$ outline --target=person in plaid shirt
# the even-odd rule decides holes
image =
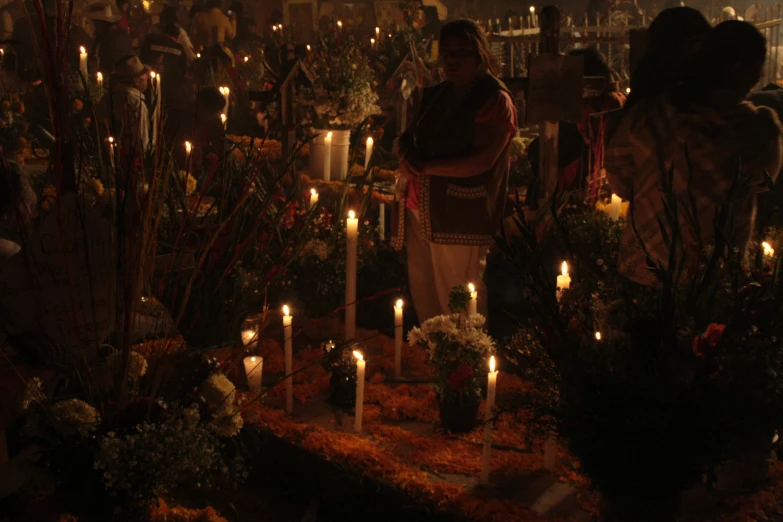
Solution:
[[[673,190],[678,195],[682,251],[686,251],[685,268],[694,268],[702,258],[700,248],[711,244],[715,236],[714,220],[718,209],[726,203],[739,166],[743,181],[734,198],[734,220],[729,224],[735,247],[744,248],[753,230],[757,193],[763,191],[767,175],[776,180],[781,164],[781,125],[774,111],[765,107],[756,107],[744,99],[760,78],[766,54],[766,41],[753,25],[739,21],[727,21],[713,28],[707,36],[702,49],[691,68],[692,73],[663,95],[645,99],[628,111],[607,146],[605,165],[612,191],[625,200],[634,199],[629,217],[635,226],[625,226],[620,253],[620,270],[633,281],[646,285],[656,285],[657,278],[647,267],[645,249],[655,263],[668,267],[669,247],[658,222],[667,223],[664,212],[664,181],[673,168]],[[695,211],[691,210],[691,197]]]

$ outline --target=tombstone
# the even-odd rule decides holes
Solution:
[[[23,243],[23,250],[0,268],[0,313],[6,320],[3,325],[9,336],[32,333],[43,334],[58,350],[57,359],[81,363],[90,361],[113,329],[116,309],[116,281],[115,234],[112,225],[92,209],[80,204],[74,191],[62,196],[57,206],[49,211],[37,228]]]

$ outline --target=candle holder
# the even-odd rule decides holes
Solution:
[[[243,345],[248,353],[256,350],[258,346],[258,342],[262,324],[262,314],[259,313],[246,316],[241,325],[241,338]]]
[[[329,394],[326,401],[333,409],[338,425],[342,426],[342,419],[344,414],[353,412],[356,399],[356,360],[350,350],[345,347],[337,348],[334,342],[328,341],[321,344],[323,351],[326,355],[323,365],[331,373]]]

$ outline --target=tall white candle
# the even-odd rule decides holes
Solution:
[[[319,195],[317,191],[313,188],[312,190],[311,188],[310,195],[309,206],[312,210],[317,204],[319,200]]]
[[[372,137],[368,137],[366,141],[365,164],[364,166],[366,171],[369,167],[370,162],[372,155],[374,142]]]
[[[115,164],[115,148],[116,146],[114,138],[110,136],[109,138],[108,136],[109,150],[109,161],[112,169],[114,168]]]
[[[398,299],[394,308],[395,316],[395,320],[394,324],[395,328],[395,377],[400,380],[401,376],[401,353],[403,342],[404,331],[403,330],[403,299]]]
[[[85,47],[81,46],[80,49],[80,72],[87,82],[88,76],[88,55]]]
[[[557,276],[557,299],[560,300],[563,291],[570,288],[571,279],[568,270],[568,265],[564,260],[562,267],[561,275]]]
[[[355,212],[351,209],[346,222],[347,253],[346,266],[346,291],[345,302],[346,306],[345,319],[345,339],[350,340],[355,337],[356,329],[356,288],[357,266],[358,228],[358,218],[356,218]]]
[[[325,141],[324,162],[324,181],[330,181],[331,165],[331,155],[332,133],[330,130],[326,135],[324,141]]]
[[[615,221],[619,220],[622,200],[620,197],[615,194],[611,194],[610,213],[610,218]]]
[[[289,309],[287,305],[283,307],[283,321],[285,348],[285,360],[286,386],[286,412],[292,413],[293,409],[293,393],[292,360],[292,318]]]
[[[357,371],[356,392],[355,415],[355,420],[354,427],[356,432],[362,432],[363,403],[364,397],[364,387],[366,363],[361,353],[357,351],[353,351],[353,355],[357,360]]]
[[[385,203],[381,202],[379,204],[379,233],[381,240],[385,239],[386,235],[385,230],[385,220],[386,222],[385,213]]]
[[[158,135],[158,123],[160,115],[161,100],[160,75],[153,71],[150,72],[152,94],[154,101],[154,108],[152,116],[152,140],[153,145],[159,141],[157,139]]]
[[[376,26],[375,29],[375,39],[378,44],[380,43],[380,27]]]
[[[470,294],[469,308],[468,312],[470,316],[477,314],[477,309],[478,293],[473,283],[469,283],[468,287]]]
[[[98,99],[102,98],[103,92],[103,76],[101,72],[97,72],[96,79],[97,77],[98,93]]]
[[[259,392],[261,389],[262,380],[263,358],[259,356],[249,356],[244,358],[244,365],[246,372],[248,387],[251,392]]]
[[[488,383],[485,416],[484,439],[482,458],[482,467],[480,480],[482,484],[487,484],[489,479],[492,430],[491,422],[496,395],[496,389],[498,373],[495,369],[495,358],[492,356],[489,364],[490,368],[488,376]]]
[[[224,113],[223,113],[219,116],[221,117],[221,121],[223,125],[224,133],[227,129],[227,115]]]

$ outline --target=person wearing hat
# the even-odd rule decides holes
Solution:
[[[114,82],[111,99],[111,118],[110,122],[113,135],[120,137],[121,150],[138,157],[149,148],[150,142],[149,132],[150,124],[149,115],[144,94],[148,87],[150,68],[142,63],[136,55],[128,55],[121,58],[115,65],[112,78]]]
[[[95,3],[90,6],[85,16],[92,21],[95,28],[95,37],[90,54],[96,71],[100,71],[105,75],[111,74],[116,63],[123,57],[133,53],[131,36],[123,29],[116,25],[122,18],[122,14],[113,8],[111,4]]]
[[[219,43],[223,43],[234,38],[236,34],[236,19],[234,16],[228,17],[221,9],[221,0],[210,0],[206,5],[206,10],[195,15],[191,29],[191,40],[196,48],[206,48]]]

